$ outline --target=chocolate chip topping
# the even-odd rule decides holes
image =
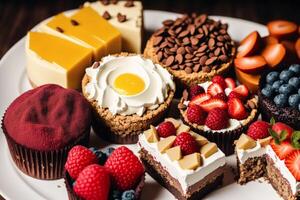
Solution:
[[[127,19],[126,20],[126,15],[124,15],[120,13],[118,13],[117,16],[118,21],[121,23],[126,21]]]
[[[233,42],[227,32],[228,24],[223,24],[219,21],[215,21],[207,17],[207,15],[199,15],[193,14],[191,15],[185,15],[175,20],[170,19],[163,21],[163,27],[156,31],[153,35],[153,45],[159,61],[174,70],[183,70],[187,73],[200,72],[198,71],[209,72],[217,68],[222,64],[228,62],[232,52]]]
[[[126,1],[127,2],[123,5],[126,7],[133,7],[134,5],[134,4],[133,0],[130,0]]]
[[[111,19],[111,16],[109,12],[107,11],[105,11],[102,16],[103,18],[107,20]]]

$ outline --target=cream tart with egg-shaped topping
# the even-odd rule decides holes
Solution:
[[[149,59],[145,59],[142,55],[125,53],[118,54],[104,57],[99,62],[95,62],[92,66],[86,69],[86,73],[82,81],[82,90],[85,97],[91,104],[94,109],[95,116],[93,122],[93,130],[102,138],[117,143],[136,143],[138,139],[138,134],[149,128],[150,124],[157,124],[163,118],[171,104],[175,91],[175,85],[173,81],[173,76],[165,69],[161,65],[154,63]]]

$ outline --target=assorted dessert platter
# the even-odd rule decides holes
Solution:
[[[140,199],[146,182],[145,177],[149,175],[177,199],[184,200],[200,199],[222,186],[227,164],[228,156],[236,158],[236,183],[243,185],[262,177],[269,182],[280,197],[286,200],[300,200],[300,27],[292,22],[281,20],[273,21],[267,24],[269,35],[261,36],[257,30],[253,30],[241,41],[234,41],[229,33],[227,23],[210,17],[205,14],[185,14],[173,19],[164,20],[159,28],[148,38],[144,38],[143,9],[141,2],[137,1],[102,0],[104,1],[88,2],[75,10],[58,14],[42,22],[26,35],[25,53],[26,57],[26,75],[33,88],[21,94],[6,107],[2,119],[2,130],[6,140],[10,156],[20,173],[45,181],[64,179],[64,187],[70,200],[101,200],[112,199],[129,200]],[[95,146],[91,140],[105,141],[109,144],[118,144],[116,148]],[[129,149],[130,144],[138,148],[138,153]],[[90,137],[93,132],[97,137]]]

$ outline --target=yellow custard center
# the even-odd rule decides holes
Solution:
[[[114,81],[114,87],[117,92],[122,95],[130,96],[138,94],[144,90],[145,88],[145,84],[143,80],[138,76],[134,74],[130,73],[126,73],[119,75]]]

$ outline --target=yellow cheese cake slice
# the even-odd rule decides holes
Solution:
[[[29,32],[27,36],[26,46],[27,68],[27,73],[29,78],[31,82],[34,86],[38,86],[49,83],[54,83],[62,86],[68,88],[79,89],[80,87],[81,80],[84,74],[85,68],[91,64],[92,60],[93,51],[89,49],[65,39],[51,35],[46,33],[36,32]]]

